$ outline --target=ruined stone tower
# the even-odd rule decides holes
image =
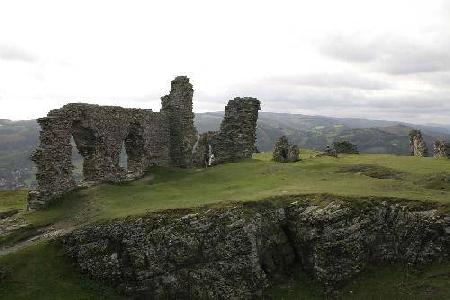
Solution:
[[[171,90],[169,95],[162,97],[162,107],[161,112],[166,119],[168,126],[169,134],[170,164],[179,167],[189,167],[192,162],[192,149],[197,139],[197,131],[194,125],[194,121],[193,104],[192,100],[193,96],[193,89],[187,77],[183,76],[180,76],[175,78],[171,83]]]
[[[425,142],[424,142],[422,134],[420,130],[412,130],[409,134],[410,139],[411,155],[414,156],[424,157],[428,156],[428,148]]]

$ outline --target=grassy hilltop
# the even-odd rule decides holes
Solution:
[[[252,201],[283,195],[326,193],[344,196],[371,196],[381,198],[392,197],[413,200],[439,202],[445,210],[450,208],[450,160],[402,156],[365,154],[357,155],[343,155],[338,158],[326,157],[314,157],[314,151],[301,150],[302,162],[283,164],[271,161],[271,153],[256,154],[252,160],[227,164],[205,169],[154,168],[147,177],[133,182],[121,184],[102,184],[72,192],[46,210],[29,213],[25,212],[26,200],[26,191],[0,191],[0,212],[13,208],[22,209],[20,216],[29,223],[25,228],[0,239],[0,246],[26,239],[41,228],[51,225],[55,228],[70,228],[94,221],[141,214],[151,211],[166,209],[184,208],[238,201]],[[0,258],[0,265],[13,272],[4,285],[0,284],[0,298],[21,299],[56,299],[63,294],[65,299],[121,298],[111,290],[80,276],[54,244],[45,242]],[[344,289],[348,298],[357,299],[369,291],[375,300],[397,292],[396,300],[413,291],[421,292],[424,285],[434,291],[435,299],[444,299],[450,295],[449,287],[445,283],[449,275],[450,263],[439,266],[431,266],[418,273],[410,273],[393,266],[384,266],[368,270],[362,277]],[[307,287],[303,284],[305,275],[299,274],[300,281],[287,284],[284,288],[272,291],[277,299],[296,299],[315,299],[319,295],[313,282]]]

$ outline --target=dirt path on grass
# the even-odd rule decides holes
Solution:
[[[20,250],[26,247],[37,243],[44,240],[51,240],[62,236],[66,234],[71,232],[75,227],[61,228],[56,228],[52,225],[47,227],[41,228],[37,234],[25,240],[19,242],[12,245],[5,246],[0,249],[0,257]]]

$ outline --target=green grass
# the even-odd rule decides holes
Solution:
[[[146,212],[164,209],[197,207],[209,204],[256,200],[286,195],[325,193],[343,196],[359,196],[394,197],[413,200],[434,201],[450,206],[450,190],[434,188],[441,178],[437,174],[450,173],[450,160],[387,155],[343,155],[338,158],[326,157],[313,157],[314,152],[302,150],[302,162],[284,164],[272,162],[270,153],[262,153],[255,155],[254,159],[238,163],[232,163],[205,169],[181,169],[157,167],[151,170],[151,176],[133,182],[121,184],[101,184],[69,193],[45,210],[25,213],[26,201],[26,191],[0,192],[0,211],[15,208],[22,208],[20,215],[30,223],[30,231],[51,223],[61,227],[78,225],[103,219],[142,214]],[[41,244],[0,258],[0,266],[12,271],[5,284],[0,284],[0,298],[25,299],[88,299],[115,298],[114,293],[80,277],[53,244]],[[357,299],[390,299],[385,295],[401,295],[399,291],[417,291],[417,295],[424,291],[433,290],[436,300],[442,295],[450,295],[447,284],[450,264],[433,266],[420,273],[410,273],[398,267],[390,266],[370,269],[342,291],[346,298]],[[277,299],[315,299],[323,296],[320,287],[300,273],[298,283],[293,283],[286,288],[276,290]],[[8,240],[27,237],[28,232],[26,228],[12,236]],[[373,298],[363,297],[368,290]],[[401,176],[383,176],[387,174],[401,174]],[[434,185],[428,185],[431,177]]]
[[[58,246],[51,243],[42,243],[0,258],[0,271],[4,274],[0,280],[0,299],[43,299],[47,300],[72,299],[76,300],[89,299],[123,299],[114,290],[105,287],[79,274],[76,268],[62,252]]]
[[[395,300],[424,299],[450,299],[450,262],[445,263],[429,265],[420,270],[414,270],[398,265],[371,266],[365,270],[353,281],[348,284],[336,295],[338,299],[365,299],[372,300],[391,299]],[[299,273],[294,280],[289,281],[277,287],[271,289],[266,293],[274,299],[301,299],[305,300],[310,299],[324,299],[324,292],[322,287],[318,283],[313,281],[304,273]]]
[[[26,207],[26,203],[27,191],[25,190],[0,190],[0,212],[9,210],[14,209],[19,209],[24,210]]]
[[[220,202],[257,200],[279,195],[325,193],[347,196],[364,196],[395,197],[414,200],[435,201],[450,205],[450,190],[427,188],[426,182],[436,174],[441,174],[450,171],[450,160],[388,155],[342,155],[338,158],[326,157],[312,157],[313,151],[302,150],[302,161],[295,163],[276,163],[271,161],[271,153],[262,153],[255,155],[254,159],[238,163],[231,163],[206,169],[155,168],[151,170],[154,180],[147,178],[124,184],[102,184],[70,193],[48,210],[24,214],[25,218],[32,223],[39,224],[63,220],[67,223],[81,223],[96,219],[105,219],[145,213],[145,212],[164,209],[193,207]],[[19,194],[10,201],[16,205],[24,205],[25,194]],[[388,173],[401,175],[383,179],[373,177],[382,177]],[[363,172],[344,172],[341,170],[357,170],[364,166]],[[21,201],[16,200],[23,196]]]
[[[154,210],[185,207],[191,207],[220,202],[257,200],[278,195],[295,194],[327,193],[346,196],[366,196],[395,197],[415,200],[434,201],[450,204],[450,191],[429,189],[418,183],[434,174],[450,169],[450,161],[437,160],[430,158],[405,157],[388,155],[344,155],[337,159],[329,157],[310,158],[310,152],[303,151],[304,156],[301,162],[284,164],[272,162],[269,152],[256,155],[254,159],[238,163],[232,163],[205,169],[184,170],[165,168],[156,168],[152,170],[154,177],[153,183],[145,179],[122,185],[99,185],[80,192],[79,194],[90,199],[95,205],[97,218],[109,218],[141,213]],[[379,179],[357,173],[340,173],[342,166],[374,165],[381,169],[387,169],[392,172],[402,174],[401,178]]]

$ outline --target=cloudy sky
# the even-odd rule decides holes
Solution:
[[[223,110],[226,101],[236,96],[254,96],[263,101],[263,111],[287,112],[344,117],[358,117],[428,123],[450,124],[450,0],[363,0],[267,1],[261,0],[193,1],[67,1],[37,1],[1,0],[0,8],[0,118],[26,119],[44,116],[49,110],[70,102],[82,102],[159,109],[161,96],[168,92],[171,80],[177,75],[188,75],[195,88],[194,109],[199,112]]]

